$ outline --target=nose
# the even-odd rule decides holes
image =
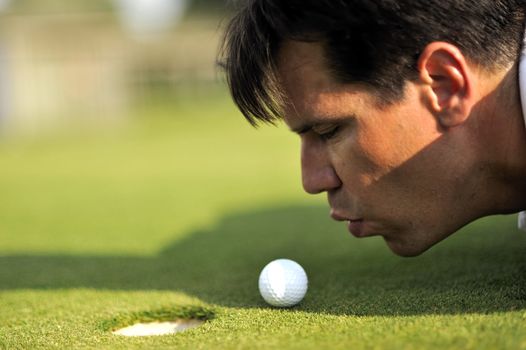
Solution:
[[[311,143],[307,141],[302,141],[301,154],[302,181],[304,190],[310,194],[316,194],[335,189],[341,186],[341,181],[332,165],[327,153],[327,151],[322,144]]]

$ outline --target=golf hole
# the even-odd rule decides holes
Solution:
[[[198,327],[205,322],[201,320],[181,319],[180,320],[160,322],[155,322],[139,323],[113,331],[113,334],[123,336],[135,337],[146,336],[153,336],[174,334],[190,329]]]
[[[169,306],[158,309],[132,312],[120,314],[110,319],[101,321],[100,327],[105,331],[109,331],[114,335],[131,337],[168,335],[182,332],[202,325],[206,322],[211,320],[216,316],[213,310],[200,306]]]

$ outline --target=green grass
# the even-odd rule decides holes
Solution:
[[[5,139],[0,145],[0,349],[69,348],[126,349],[134,348],[223,349],[241,348],[442,349],[526,349],[526,235],[516,229],[515,216],[491,217],[475,222],[420,257],[407,259],[394,256],[379,238],[360,240],[351,237],[342,225],[329,221],[324,198],[303,195],[299,180],[298,141],[283,128],[250,129],[222,93],[196,98],[180,98],[174,103],[139,109],[129,127],[104,134],[92,132],[50,135],[39,139]],[[308,294],[300,306],[284,310],[267,307],[257,292],[257,279],[262,266],[279,256],[297,260],[306,268],[310,282]],[[203,326],[172,336],[129,338],[112,335],[110,330],[118,325],[151,318],[171,317],[196,316],[209,319]]]

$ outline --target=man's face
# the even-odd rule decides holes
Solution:
[[[453,149],[455,138],[444,133],[422,96],[423,87],[413,83],[407,83],[404,100],[383,107],[379,105],[372,94],[355,84],[341,84],[334,81],[325,65],[321,45],[313,43],[287,42],[281,49],[278,62],[279,76],[288,104],[285,108],[284,118],[287,125],[301,136],[302,185],[306,191],[313,194],[327,192],[333,219],[347,222],[349,230],[357,237],[381,235],[395,253],[406,256],[417,255],[473,219],[469,210],[464,207],[469,201],[469,189],[462,191],[465,157],[458,149]]]

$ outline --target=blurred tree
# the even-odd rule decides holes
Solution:
[[[207,13],[220,12],[218,13],[226,12],[231,6],[228,4],[229,0],[192,0],[192,4],[190,8],[190,12],[202,12]]]
[[[111,11],[113,7],[111,2],[108,0],[92,0],[88,1],[82,0],[15,0],[17,1],[12,1],[11,10],[15,12],[32,13],[63,12],[80,12],[103,11]]]
[[[122,23],[129,33],[137,36],[152,35],[159,34],[168,30],[173,27],[178,23],[185,13],[187,8],[187,0],[114,0]]]
[[[11,2],[11,11],[28,13],[69,12],[112,11],[116,9],[113,0],[92,0],[88,1],[84,0],[17,0]],[[189,0],[190,5],[189,10],[193,13],[213,13],[217,12],[221,13],[227,11],[229,7],[228,0]]]

